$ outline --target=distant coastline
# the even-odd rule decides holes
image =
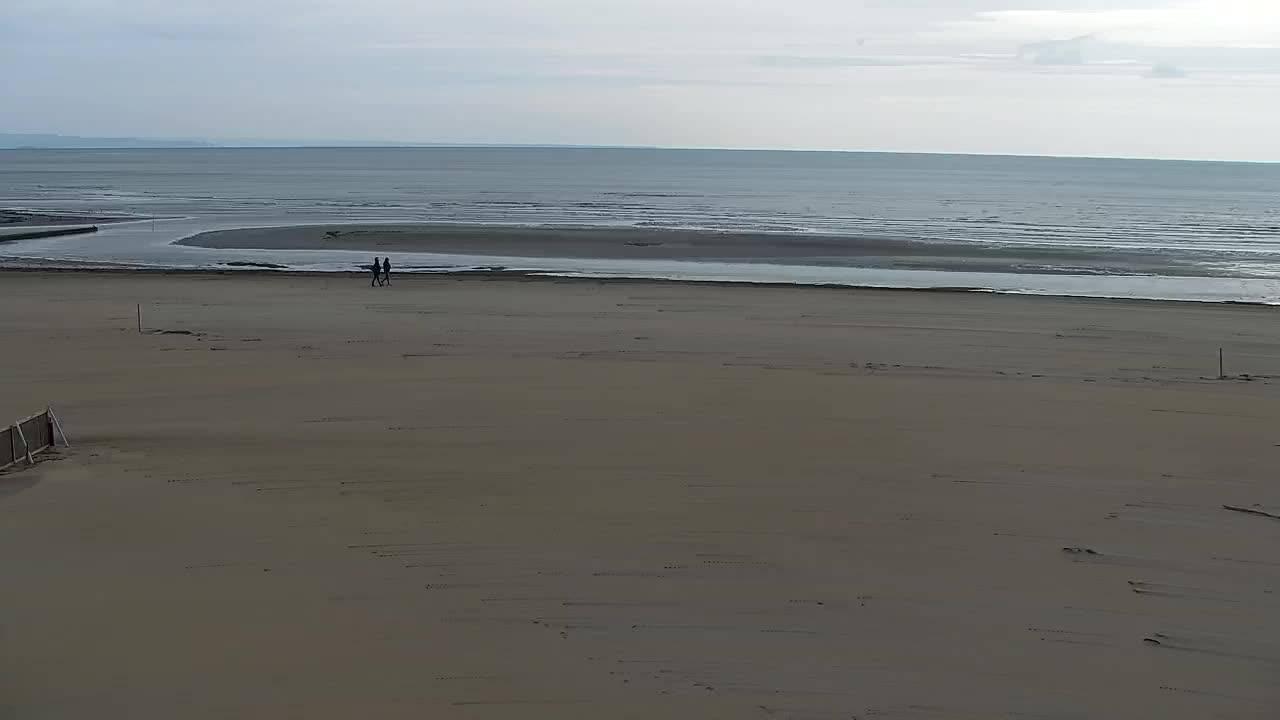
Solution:
[[[336,139],[176,138],[65,136],[53,134],[20,134],[0,132],[0,151],[95,150],[200,150],[287,149],[310,150],[337,149],[531,149],[626,150],[680,152],[777,153],[894,156],[1043,159],[1089,161],[1134,161],[1180,163],[1250,165],[1280,165],[1280,159],[1153,157],[1113,155],[1082,155],[988,151],[925,149],[815,148],[792,147],[786,148],[720,146],[696,147],[645,145],[552,143],[421,142]]]
[[[344,148],[570,148],[589,149],[661,149],[656,146],[620,145],[512,143],[464,143],[344,140],[257,139],[237,138],[223,139],[73,136],[53,134],[32,134],[0,133],[0,150],[55,150],[60,149],[81,150],[120,149],[274,149],[307,148],[323,149]]]
[[[0,133],[0,149],[14,150],[85,149],[181,149],[218,147],[215,143],[197,140],[163,139],[128,137],[87,137],[50,134],[30,134]]]

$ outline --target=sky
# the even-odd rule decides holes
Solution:
[[[0,0],[0,132],[111,136],[332,139],[467,143],[549,143],[1067,155],[1280,161],[1280,0]]]

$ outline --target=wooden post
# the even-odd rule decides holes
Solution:
[[[34,460],[24,435],[22,432],[20,424],[16,424],[12,427],[16,432],[23,445],[26,463],[29,465],[34,465]]]
[[[141,315],[140,304],[137,304],[137,327],[138,333],[142,333]]]
[[[70,448],[71,446],[64,431],[51,407],[47,408],[48,415],[53,427],[57,430],[57,434],[61,437],[65,447]],[[51,433],[51,441],[56,441],[56,437]]]
[[[1223,351],[1221,347],[1219,350],[1219,379],[1221,380],[1226,378],[1224,370]]]

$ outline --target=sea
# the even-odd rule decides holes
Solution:
[[[994,292],[1280,304],[1280,164],[919,154],[530,147],[301,148],[0,151],[0,208],[140,217],[132,222],[105,225],[91,235],[0,242],[0,266],[209,269],[271,263],[292,271],[348,271],[368,262],[367,253],[333,250],[219,250],[173,244],[203,231],[305,224],[448,223],[497,226],[670,228],[763,235],[782,246],[815,234],[877,250],[829,258],[782,252],[776,260],[731,263],[712,257],[677,261],[413,254],[397,258],[399,268],[439,273],[480,269],[551,275],[910,288],[949,288]]]

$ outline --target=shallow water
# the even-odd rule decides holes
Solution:
[[[300,149],[0,151],[0,207],[155,215],[177,219],[104,226],[98,234],[0,244],[0,263],[27,265],[114,265],[189,268],[226,267],[226,262],[268,262],[302,270],[347,270],[369,262],[364,252],[219,250],[174,246],[176,240],[205,230],[308,223],[451,222],[509,225],[675,227],[791,235],[818,233],[846,236],[850,243],[934,245],[947,260],[927,269],[901,269],[892,256],[862,261],[792,258],[786,264],[508,258],[398,253],[397,267],[427,271],[491,266],[570,274],[915,287],[970,287],[1002,291],[1205,300],[1280,301],[1280,166],[1225,163],[873,154],[529,148],[421,148],[413,149]],[[1008,260],[982,263],[983,273],[965,270],[967,253]],[[1051,251],[1049,263],[1028,264],[1026,250]]]

